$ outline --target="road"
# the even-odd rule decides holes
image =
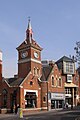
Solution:
[[[62,111],[58,110],[60,111],[52,111],[46,112],[36,113],[38,114],[34,113],[36,114],[30,114],[26,115],[25,114],[23,118],[19,118],[18,115],[12,114],[6,114],[4,115],[0,114],[0,120],[7,120],[5,119],[10,120],[21,120],[19,119],[24,120],[80,120],[80,110],[60,110]]]
[[[80,110],[76,110],[70,111],[72,110],[68,111],[56,111],[58,112],[51,111],[47,113],[45,113],[34,115],[30,115],[29,117],[29,115],[25,118],[28,118],[28,120],[78,120],[76,119],[80,120],[79,117],[80,119]]]

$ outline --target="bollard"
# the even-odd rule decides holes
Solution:
[[[23,118],[23,112],[22,108],[18,108],[18,110],[19,118]]]

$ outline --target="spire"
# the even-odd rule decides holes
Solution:
[[[28,39],[31,44],[32,34],[33,33],[32,30],[30,18],[29,16],[28,22],[28,26],[26,31],[26,35],[27,41]]]

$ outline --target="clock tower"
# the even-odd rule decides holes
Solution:
[[[19,78],[23,78],[27,76],[30,71],[32,72],[33,76],[36,76],[40,77],[41,75],[41,70],[42,66],[41,61],[41,53],[42,49],[33,38],[33,33],[31,25],[31,22],[29,18],[28,22],[28,26],[26,32],[26,37],[25,39],[19,47],[17,47],[18,53],[18,76]]]

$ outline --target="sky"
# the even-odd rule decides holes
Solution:
[[[65,56],[74,55],[75,53],[74,48],[76,44],[76,41],[80,41],[80,0],[0,0],[0,49],[2,50],[3,56],[3,77],[11,77],[15,75],[13,74],[17,74],[18,68],[18,53],[16,49],[25,39],[25,32],[27,28],[28,22],[28,17],[30,16],[32,28],[33,30],[33,36],[37,43],[43,48],[42,54],[42,60],[54,60],[56,61],[65,55]]]

